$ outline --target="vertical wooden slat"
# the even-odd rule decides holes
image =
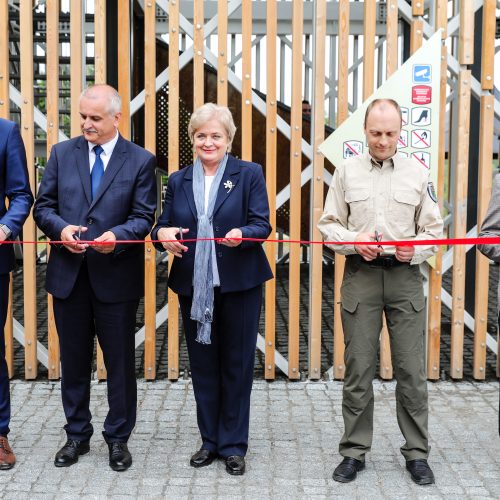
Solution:
[[[194,100],[193,105],[195,110],[204,103],[204,32],[203,28],[204,24],[204,9],[203,0],[194,0],[194,32],[193,47],[194,51],[193,62]]]
[[[483,0],[483,14],[482,37],[481,64],[481,85],[484,90],[492,90],[494,87],[494,68],[495,46],[496,9],[496,0]]]
[[[148,0],[145,4],[145,11],[144,30],[145,34],[144,49],[145,115],[145,148],[156,155],[156,36],[156,0]],[[156,252],[153,245],[149,242],[145,244],[145,294],[144,303],[145,309],[144,313],[145,323],[145,344],[144,375],[146,380],[153,380],[156,376]]]
[[[47,0],[46,7],[46,26],[47,28],[46,41],[47,87],[47,99],[46,103],[47,113],[47,158],[49,157],[52,146],[58,142],[59,122],[59,7],[59,0]],[[49,293],[47,305],[48,309],[48,379],[58,379],[60,376],[60,363],[59,342],[55,322],[53,310],[53,299]]]
[[[447,33],[448,15],[447,11],[448,7],[448,0],[436,0],[436,30],[442,29],[442,38],[443,40],[447,38]]]
[[[71,136],[74,137],[81,133],[79,109],[79,98],[82,91],[83,73],[82,69],[83,43],[82,29],[83,17],[83,3],[79,0],[71,0],[70,11],[70,51],[71,57],[70,70],[71,116]]]
[[[321,234],[316,226],[323,212],[324,180],[323,182],[324,159],[318,148],[324,140],[325,70],[326,13],[326,0],[316,0],[315,5],[314,61],[313,68],[314,75],[313,98],[313,173],[311,183],[311,213],[310,232],[312,241],[321,241]],[[323,259],[323,248],[319,245],[310,245],[309,308],[309,378],[318,379],[321,375],[321,329],[322,293],[323,277],[322,273]]]
[[[228,4],[227,0],[218,0],[218,54],[217,77],[217,101],[219,105],[227,106],[228,97],[227,74],[227,45],[228,23]]]
[[[267,0],[266,5],[267,79],[266,114],[266,183],[270,208],[270,224],[274,231],[272,235],[276,234],[276,175],[277,153],[277,108],[276,104],[277,94],[276,81],[277,75],[277,7],[276,0]],[[266,379],[275,379],[275,338],[276,316],[276,280],[269,280],[265,285],[265,366],[264,375]],[[276,272],[276,259],[277,249],[275,243],[265,243],[265,251],[274,276]]]
[[[458,142],[455,180],[454,223],[454,238],[465,238],[467,230],[466,224],[467,220],[468,159],[469,147],[470,105],[470,88],[471,72],[467,70],[460,70],[457,89],[458,95],[458,126],[457,133],[459,138]],[[454,245],[453,252],[452,315],[451,336],[451,377],[458,379],[463,377],[464,306],[465,298],[466,249],[464,245]]]
[[[130,77],[131,72],[130,57],[130,0],[118,0],[118,38],[117,42],[118,58],[118,91],[122,100],[122,118],[119,125],[119,131],[123,137],[130,140],[131,134],[130,107],[131,94]]]
[[[9,31],[8,27],[9,19],[7,2],[2,2],[0,6],[0,117],[6,119],[10,118],[9,81]],[[12,273],[10,279],[8,308],[4,330],[5,350],[5,355],[8,367],[9,377],[13,377],[13,327],[12,304]]]
[[[252,68],[251,40],[252,34],[252,0],[242,0],[242,95],[241,130],[244,131],[241,136],[241,155],[243,160],[251,161],[252,157],[252,134],[244,132],[252,130],[252,82],[251,84]]]
[[[34,119],[33,74],[33,43],[32,4],[31,0],[20,0],[20,52],[22,105],[21,106],[21,133],[26,149],[27,161],[30,184],[33,193],[36,193],[36,174],[34,160]],[[24,316],[25,352],[25,379],[34,379],[37,375],[37,327],[36,304],[36,245],[25,245],[23,251]],[[23,228],[23,236],[25,240],[36,241],[36,227],[31,214],[26,221]]]
[[[387,44],[386,49],[386,77],[389,78],[396,70],[398,66],[398,11],[397,0],[388,0],[387,3],[386,37]]]
[[[474,61],[474,15],[473,0],[460,0],[460,20],[459,43],[459,49],[458,60],[461,65],[471,65]]]
[[[10,116],[9,87],[9,25],[8,2],[0,2],[0,117],[8,120]]]
[[[300,240],[301,232],[301,151],[302,129],[302,31],[303,23],[303,0],[293,0],[292,41],[292,80],[291,84],[292,94],[290,152],[290,240]],[[300,265],[301,249],[299,244],[290,244],[289,261],[289,372],[289,378],[296,379],[300,377],[299,369],[300,283]]]
[[[422,45],[423,41],[423,19],[416,19],[411,22],[411,31],[410,46],[410,50],[411,54],[415,53]]]
[[[339,0],[339,7],[338,66],[338,99],[337,127],[348,118],[349,113],[348,108],[348,69],[350,10],[350,4],[349,0]],[[341,300],[340,291],[345,265],[345,256],[336,253],[335,257],[334,278],[334,340],[333,373],[335,379],[343,379],[345,375],[345,364],[344,355],[345,351],[344,342],[344,336],[341,319]]]
[[[102,84],[106,83],[106,0],[95,0],[95,13],[94,20],[95,42],[95,84]],[[98,341],[97,341],[97,376],[99,380],[103,380],[107,378],[107,374],[103,354]]]
[[[441,308],[442,265],[443,247],[440,247],[435,257],[434,267],[429,268],[428,310],[427,331],[427,377],[432,380],[437,380],[440,375],[440,349],[441,327]],[[447,49],[444,43],[441,48],[440,89],[439,118],[438,174],[437,183],[437,191],[438,201],[441,208],[443,207],[445,175],[445,161],[446,107],[447,63]]]
[[[494,95],[486,95],[481,97],[480,104],[481,111],[480,120],[479,157],[477,222],[480,227],[486,213],[491,194],[492,180],[493,147],[494,125]],[[484,286],[489,281],[489,259],[476,250],[475,302],[473,373],[475,379],[484,379],[486,370],[486,346],[488,303],[488,286]]]
[[[376,22],[376,0],[364,0],[364,24],[363,47],[363,100],[368,99],[372,94],[374,90],[374,64],[375,44]]]
[[[179,62],[179,2],[176,1],[169,4],[169,77],[168,118],[168,172],[170,174],[178,169],[179,159]],[[179,376],[179,318],[178,299],[175,293],[168,289],[168,378],[175,381]],[[174,256],[169,255],[169,269],[172,264]]]
[[[412,0],[411,4],[412,6],[412,16],[416,17],[417,16],[423,16],[424,14],[424,1],[422,0]]]

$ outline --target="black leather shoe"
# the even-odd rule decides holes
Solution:
[[[345,483],[353,481],[357,477],[357,472],[365,468],[365,463],[359,460],[349,457],[345,457],[341,463],[335,469],[333,474],[333,478],[335,481]]]
[[[410,472],[412,480],[418,485],[422,485],[433,484],[435,481],[434,475],[426,459],[414,459],[406,462],[406,469]]]
[[[125,442],[108,442],[109,454],[109,464],[111,468],[115,471],[125,471],[131,466],[132,462],[132,457]]]
[[[206,449],[202,448],[194,454],[193,454],[190,460],[190,466],[197,468],[207,466],[211,464],[217,456],[216,454]]]
[[[55,457],[54,464],[57,467],[68,467],[74,464],[78,461],[79,456],[88,453],[90,449],[88,441],[79,441],[71,439],[68,439],[64,446],[57,452]]]
[[[245,471],[245,460],[243,456],[230,456],[225,458],[226,470],[229,474],[234,475],[243,475]]]

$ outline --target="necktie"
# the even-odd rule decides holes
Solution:
[[[94,199],[97,193],[100,182],[102,177],[104,173],[104,165],[102,160],[100,156],[104,149],[99,145],[93,147],[96,158],[91,172],[91,179],[92,199]]]

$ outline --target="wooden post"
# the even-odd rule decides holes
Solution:
[[[323,179],[324,159],[318,148],[324,140],[324,108],[325,102],[324,93],[325,71],[326,10],[326,0],[318,0],[315,4],[314,64],[313,69],[314,74],[313,121],[313,173],[311,183],[311,208],[310,233],[312,241],[321,241],[321,233],[316,226],[323,212],[323,205],[324,183]],[[322,273],[323,259],[323,250],[321,245],[310,245],[309,307],[309,378],[318,380],[321,376],[321,329],[322,291],[323,277]]]
[[[74,137],[81,134],[80,118],[79,111],[79,100],[83,85],[83,62],[82,60],[84,43],[82,34],[83,18],[83,3],[79,0],[71,0],[70,13],[70,52],[71,56],[70,71],[70,77],[71,81],[70,85],[71,101],[71,136]]]
[[[156,31],[156,0],[148,0],[145,4],[145,14],[144,27],[145,39],[144,70],[145,92],[145,149],[156,155]],[[156,252],[154,247],[149,241],[145,246],[145,295],[144,299],[145,341],[144,376],[146,380],[152,380],[156,378]]]
[[[21,110],[21,133],[26,150],[27,162],[30,184],[33,193],[36,193],[36,173],[34,161],[34,119],[33,76],[33,43],[32,4],[31,0],[20,0],[20,44],[21,88],[22,101]],[[24,245],[23,252],[24,318],[25,350],[25,379],[35,379],[37,375],[37,324],[36,301],[36,258],[37,250],[36,245]],[[25,240],[36,241],[36,226],[32,215],[30,215],[23,226],[23,236]]]
[[[94,19],[95,41],[95,84],[106,84],[106,0],[95,0],[94,8],[95,10]],[[103,354],[98,341],[97,341],[97,375],[99,380],[105,380],[107,376]]]
[[[196,109],[204,103],[204,32],[203,28],[204,24],[204,4],[203,0],[194,0],[194,23],[193,28],[194,32],[193,47],[194,52],[193,61],[193,73],[194,95],[193,109]]]
[[[468,170],[469,128],[470,124],[470,91],[471,71],[461,69],[457,88],[458,96],[458,138],[456,173],[456,185],[454,209],[455,238],[466,238]],[[463,350],[464,330],[465,274],[466,270],[465,265],[465,245],[455,245],[453,251],[452,317],[451,334],[451,378],[458,379],[463,378]]]
[[[122,118],[119,125],[119,131],[124,138],[130,140],[131,136],[130,104],[131,98],[130,77],[131,79],[130,50],[130,0],[118,0],[118,42],[118,91],[122,100]]]
[[[228,96],[227,73],[227,46],[228,24],[228,4],[227,0],[218,0],[218,53],[217,76],[217,101],[219,105],[227,106]]]
[[[372,94],[374,90],[374,62],[375,44],[376,22],[376,4],[375,0],[364,0],[364,24],[363,47],[363,100],[368,99]]]
[[[179,159],[179,84],[180,84],[179,73],[179,2],[171,2],[169,8],[169,71],[168,122],[168,172],[171,174],[178,169]],[[168,371],[167,375],[170,380],[175,380],[179,378],[179,308],[177,295],[168,288]],[[170,254],[169,261],[169,270],[173,262],[174,257]]]
[[[496,4],[495,0],[483,0],[483,15],[482,38],[481,63],[481,85],[483,90],[493,90],[494,86],[494,69],[495,47],[496,8]]]
[[[460,0],[460,20],[459,43],[459,51],[458,60],[461,65],[468,65],[473,64],[474,60],[474,15],[473,0]]]
[[[47,158],[49,158],[52,146],[58,142],[59,124],[59,8],[59,0],[47,0],[46,9],[46,16],[47,36],[46,42],[47,84],[47,99],[46,103],[47,113]],[[53,310],[53,299],[49,293],[47,302],[48,312],[48,378],[57,380],[60,376],[60,364],[59,341],[56,328]],[[46,250],[50,253],[50,244]]]
[[[422,46],[423,40],[423,19],[419,18],[421,19],[416,19],[412,21],[411,26],[410,52],[413,54]]]
[[[339,0],[339,29],[338,86],[338,96],[337,127],[349,117],[348,104],[348,65],[349,43],[350,9],[350,4],[349,0]],[[345,361],[344,357],[345,351],[344,340],[344,336],[341,319],[341,298],[340,291],[345,265],[345,256],[336,253],[335,257],[334,278],[334,334],[333,344],[334,349],[333,360],[333,366],[334,378],[343,380],[345,375]]]
[[[435,262],[434,267],[429,269],[428,309],[427,332],[427,377],[432,380],[437,380],[440,375],[440,346],[441,324],[441,309],[442,263],[443,247],[440,247],[435,257]],[[440,94],[438,166],[437,192],[438,200],[441,210],[443,206],[444,192],[445,154],[446,98],[447,70],[447,49],[444,43],[441,48],[440,89]]]
[[[292,94],[290,148],[290,240],[300,240],[301,232],[301,173],[302,109],[302,38],[303,16],[303,2],[299,0],[293,0],[292,8],[293,12],[292,29],[292,80],[291,84]],[[289,259],[289,372],[289,379],[296,379],[300,377],[299,366],[299,331],[300,322],[299,318],[300,306],[300,267],[301,249],[299,244],[290,244]]]
[[[272,236],[276,234],[276,174],[277,152],[277,107],[276,103],[277,49],[277,5],[276,0],[267,0],[266,4],[267,60],[267,85],[266,108],[266,185],[269,199],[270,211],[270,223],[273,230]],[[276,307],[276,283],[274,279],[266,282],[265,287],[265,368],[264,373],[265,379],[275,379],[275,347]],[[274,276],[276,273],[276,259],[277,249],[275,243],[266,243],[265,248],[268,260]]]
[[[413,17],[422,16],[424,15],[424,1],[422,0],[412,0],[411,4],[412,6],[412,15]]]
[[[252,157],[252,134],[248,132],[252,131],[252,84],[251,80],[252,74],[252,60],[251,47],[252,25],[252,0],[242,0],[242,91],[241,100],[242,104],[241,117],[241,129],[243,132],[241,135],[241,156],[243,160],[251,161]]]

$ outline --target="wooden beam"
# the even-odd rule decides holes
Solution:
[[[292,77],[291,88],[292,94],[290,152],[290,240],[301,240],[301,181],[302,157],[301,152],[302,130],[302,39],[303,17],[303,0],[293,0],[292,7],[293,11],[292,32]],[[289,312],[288,316],[289,326],[289,379],[296,379],[300,377],[299,357],[300,309],[300,269],[301,249],[299,244],[290,244],[289,261]]]
[[[228,90],[227,77],[228,73],[227,66],[227,47],[228,25],[228,4],[227,0],[218,0],[218,54],[217,77],[217,101],[219,105],[227,106],[228,98]]]
[[[419,16],[423,16],[424,14],[424,0],[412,0],[411,4],[412,6],[412,16],[416,17]]]
[[[81,130],[79,110],[79,101],[80,95],[83,89],[83,64],[82,60],[83,54],[83,36],[82,32],[83,22],[83,3],[79,0],[71,0],[70,11],[70,52],[71,56],[70,69],[71,117],[71,136],[74,137],[80,134]]]
[[[252,125],[252,55],[251,51],[252,37],[252,0],[242,0],[242,91],[241,100],[242,104],[241,119],[241,130],[245,132],[241,134],[241,155],[243,160],[252,161],[252,134],[244,131],[252,131]]]
[[[480,110],[479,164],[478,181],[478,199],[477,222],[479,228],[485,217],[491,195],[492,181],[493,148],[494,126],[494,95],[486,95],[481,97],[480,104]],[[473,374],[474,378],[480,380],[485,379],[486,367],[486,346],[488,307],[488,286],[483,286],[489,282],[489,259],[476,250],[475,302]]]
[[[52,146],[58,142],[59,126],[59,11],[60,9],[59,0],[47,0],[46,7],[46,53],[47,75],[47,99],[46,103],[47,115],[47,158],[49,158]],[[60,358],[59,343],[53,310],[53,301],[52,296],[48,294],[47,304],[48,310],[47,316],[48,320],[48,379],[60,379]],[[50,253],[50,247],[46,249]]]
[[[416,19],[411,22],[411,30],[410,47],[410,51],[412,55],[422,46],[423,40],[423,19]]]
[[[468,161],[469,145],[471,74],[470,70],[460,70],[457,89],[458,95],[458,137],[457,156],[455,180],[456,184],[454,206],[454,238],[466,238],[468,173]],[[465,281],[466,266],[465,257],[465,245],[456,245],[453,249],[453,269],[452,302],[451,347],[451,377],[455,379],[463,379],[463,360]]]
[[[375,44],[376,22],[376,0],[364,0],[364,24],[363,47],[363,101],[369,98],[374,91],[374,64]]]
[[[481,87],[485,90],[493,90],[494,86],[494,69],[495,47],[496,10],[496,0],[483,0],[483,16],[482,39],[481,62]]]
[[[204,9],[203,0],[194,0],[194,15],[193,19],[194,23],[193,29],[194,31],[193,48],[194,52],[193,61],[193,79],[194,89],[193,102],[194,110],[204,104],[204,32],[203,28],[204,24]]]
[[[436,0],[435,7],[436,5],[436,12],[435,25],[436,31],[442,29],[442,38],[444,41],[447,37],[448,13],[447,11],[448,7],[448,0]]]
[[[471,65],[474,61],[474,15],[475,13],[473,5],[473,0],[460,0],[460,19],[459,42],[459,52],[458,59],[460,65]]]
[[[34,95],[33,84],[34,80],[33,63],[33,27],[32,4],[31,0],[20,0],[20,54],[22,103],[21,108],[21,134],[25,145],[30,185],[33,193],[36,193],[36,170],[34,160]],[[24,245],[23,251],[24,316],[25,350],[25,379],[35,379],[37,375],[37,319],[36,296],[36,245]],[[29,241],[36,241],[36,226],[32,215],[30,214],[23,227],[23,238]]]
[[[118,0],[118,38],[117,42],[118,58],[118,91],[122,100],[122,118],[119,125],[119,131],[124,138],[130,140],[131,136],[130,102],[131,100],[131,87],[130,42],[131,38],[130,33],[130,0]]]
[[[312,241],[321,241],[321,234],[316,225],[323,212],[324,183],[323,179],[324,157],[318,149],[320,145],[324,140],[324,134],[325,125],[324,120],[325,98],[324,86],[325,78],[326,0],[316,0],[314,20],[316,24],[314,44],[314,55],[315,63],[313,67],[314,94],[313,99],[313,148],[314,152],[313,163],[313,172],[311,184],[311,212],[310,233]],[[309,378],[318,380],[321,376],[321,336],[322,320],[321,322],[323,278],[322,270],[323,266],[323,249],[321,245],[310,245],[309,308]]]
[[[170,2],[169,11],[169,77],[168,114],[168,172],[171,174],[178,169],[179,161],[179,87],[180,83],[179,72],[179,2]],[[179,308],[177,295],[168,288],[168,344],[167,348],[168,356],[168,379],[175,380],[179,378]],[[174,258],[171,254],[169,257],[169,268],[170,270]]]
[[[397,0],[388,0],[387,3],[386,37],[387,44],[386,49],[386,78],[388,78],[398,69],[398,11]]]
[[[273,230],[272,235],[276,235],[276,187],[277,173],[276,169],[277,163],[277,79],[277,0],[267,0],[266,5],[267,17],[266,21],[267,79],[266,114],[266,184],[270,208],[270,223]],[[275,350],[276,306],[276,283],[274,279],[266,282],[265,287],[265,368],[264,373],[265,379],[275,379]],[[276,243],[265,243],[266,254],[272,271],[276,276]]]

